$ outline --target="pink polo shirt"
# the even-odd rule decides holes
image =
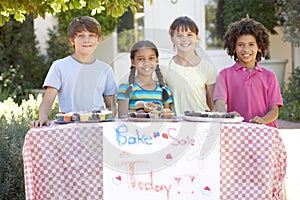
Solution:
[[[268,111],[270,106],[274,105],[278,105],[280,108],[283,104],[280,89],[275,73],[262,67],[257,63],[255,69],[250,73],[247,68],[242,66],[237,62],[231,67],[225,68],[219,73],[216,84],[213,97],[214,101],[218,99],[223,99],[227,104],[227,112],[236,111],[244,117],[244,121],[247,122],[251,119],[256,116],[264,116]],[[277,127],[276,121],[267,124],[268,126]]]

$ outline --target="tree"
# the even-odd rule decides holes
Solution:
[[[60,12],[69,10],[74,9],[81,9],[85,7],[92,11],[92,15],[100,13],[105,9],[107,16],[111,15],[114,17],[119,17],[126,12],[128,8],[132,8],[130,9],[135,13],[137,8],[142,7],[141,0],[71,0],[67,1],[63,0],[45,0],[41,1],[23,0],[16,0],[13,2],[10,0],[2,0],[0,3],[0,27],[10,20],[10,16],[13,16],[16,21],[22,22],[26,20],[26,15],[31,14],[35,17],[40,16],[45,17],[46,13],[51,14],[55,14]],[[153,0],[147,0],[152,4]]]
[[[42,81],[45,75],[47,68],[45,68],[44,60],[44,56],[40,55],[37,47],[37,42],[34,34],[33,19],[32,15],[28,15],[23,23],[17,22],[13,19],[6,23],[4,26],[0,27],[0,84],[1,90],[5,91],[9,91],[9,96],[17,99],[19,103],[25,94],[27,89],[32,88],[39,88]]]
[[[217,18],[217,23],[219,27],[217,29],[220,31],[225,31],[230,23],[238,21],[245,17],[248,13],[249,17],[261,23],[268,29],[271,34],[277,34],[275,27],[280,27],[279,18],[280,20],[279,13],[279,6],[277,0],[263,0],[265,1],[257,0],[246,1],[242,0],[220,0],[219,3],[219,13],[217,13],[221,16]],[[220,32],[219,35],[224,35],[224,32]]]
[[[281,25],[284,34],[283,39],[292,43],[296,46],[300,47],[300,5],[298,0],[279,0],[280,9]]]

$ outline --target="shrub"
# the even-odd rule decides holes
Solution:
[[[0,200],[7,200],[5,199],[14,200],[20,200],[25,199],[25,191],[24,178],[23,165],[22,150],[25,136],[30,127],[29,126],[30,122],[38,117],[38,109],[39,105],[42,100],[43,96],[42,94],[38,94],[37,97],[30,95],[28,100],[22,100],[22,103],[19,105],[10,98],[0,103]],[[58,112],[58,102],[56,101],[53,107],[52,112],[49,119],[54,119],[55,114]]]
[[[0,183],[0,199],[18,200],[25,199],[25,194],[24,175],[23,166],[22,149],[26,132],[29,130],[29,125],[28,119],[17,120],[13,120],[9,122],[2,117],[1,116],[0,125]]]
[[[284,105],[280,110],[279,116],[281,120],[282,119],[293,121],[300,121],[300,67],[298,67],[293,70],[291,75],[289,79],[289,82],[286,89],[283,92],[283,101]]]

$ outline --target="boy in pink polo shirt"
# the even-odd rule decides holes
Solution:
[[[279,109],[283,104],[279,85],[275,73],[271,71],[261,67],[258,63],[265,55],[269,46],[269,35],[267,29],[260,23],[252,19],[245,18],[237,22],[231,24],[224,36],[224,49],[226,49],[229,56],[233,56],[236,62],[233,66],[224,69],[219,73],[216,84],[213,97],[216,111],[227,112],[234,112],[235,115],[244,117],[244,121],[247,122],[259,124],[265,124],[273,127],[277,127],[276,119],[278,118]]]

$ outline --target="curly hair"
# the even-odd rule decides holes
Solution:
[[[241,36],[244,35],[251,35],[256,38],[256,40],[258,47],[258,48],[262,50],[258,52],[256,57],[256,61],[260,61],[263,56],[264,58],[266,54],[270,44],[268,31],[263,24],[247,17],[239,21],[231,23],[228,27],[228,28],[223,38],[224,40],[224,47],[227,51],[227,53],[230,57],[234,56],[234,60],[236,61],[238,59],[236,53],[234,52],[237,39]]]

